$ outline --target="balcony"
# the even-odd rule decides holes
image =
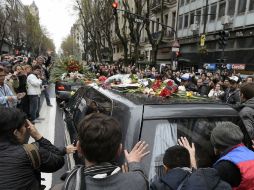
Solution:
[[[151,4],[151,8],[150,6],[152,12],[155,13],[157,13],[161,11],[161,2],[164,1],[163,8],[164,9],[170,8],[174,6],[175,4],[176,6],[177,1],[175,0],[153,0]]]
[[[164,31],[164,35],[162,40],[165,41],[169,41],[173,39],[174,37],[174,32],[170,31]],[[153,39],[157,40],[159,38],[162,31],[157,31],[159,32],[152,33],[152,35]]]

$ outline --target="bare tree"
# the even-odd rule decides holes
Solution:
[[[150,21],[148,22],[146,22],[145,29],[146,30],[149,41],[152,47],[152,64],[155,65],[157,60],[158,49],[161,42],[164,36],[164,33],[166,29],[165,26],[162,26],[162,29],[156,39],[151,33],[150,26]],[[160,8],[161,6],[160,13],[160,17],[161,23],[164,23],[163,15],[164,13],[163,9],[164,5],[164,0],[161,0],[160,3]],[[151,14],[150,7],[151,5],[150,0],[146,0],[147,10],[147,12],[146,17],[148,21]]]

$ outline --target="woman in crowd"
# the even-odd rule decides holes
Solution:
[[[213,89],[211,89],[208,95],[209,98],[219,99],[217,98],[224,93],[221,89],[221,86],[218,82]]]

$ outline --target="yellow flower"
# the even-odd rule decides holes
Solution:
[[[193,97],[193,93],[191,92],[186,92],[186,96],[189,97]]]

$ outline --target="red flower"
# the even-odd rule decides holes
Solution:
[[[101,82],[105,82],[107,79],[107,77],[103,76],[101,76],[97,79]]]
[[[153,83],[152,88],[154,91],[155,91],[160,88],[160,87],[162,83],[160,80],[157,80]]]
[[[172,95],[172,92],[166,88],[165,88],[161,91],[160,96],[164,97],[168,97]]]
[[[174,85],[174,81],[173,80],[169,80],[167,83],[168,86],[172,87]]]

